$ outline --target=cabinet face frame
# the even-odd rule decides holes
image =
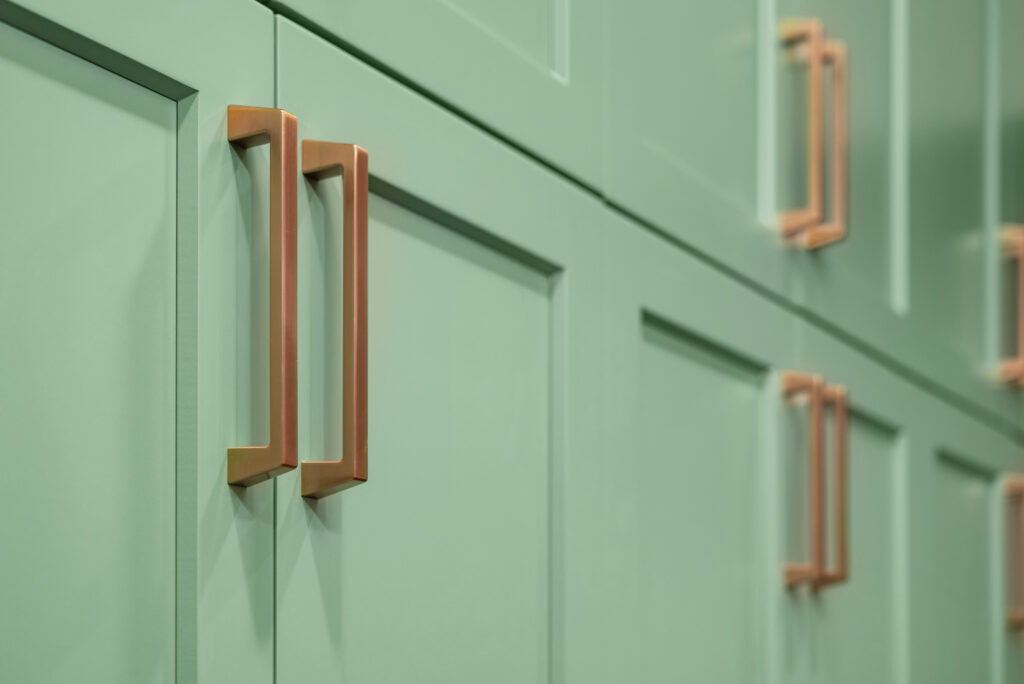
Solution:
[[[249,292],[238,257],[241,237],[266,214],[243,205],[248,194],[266,178],[256,170],[260,162],[234,153],[225,137],[227,105],[271,106],[273,98],[273,16],[267,9],[246,0],[230,0],[214,3],[191,0],[168,4],[148,4],[144,12],[131,0],[101,0],[86,5],[55,0],[0,1],[0,21],[43,40],[177,103],[176,233],[176,388],[175,392],[176,514],[176,673],[177,681],[244,679],[268,684],[274,676],[268,646],[272,637],[272,568],[262,560],[272,552],[273,491],[270,485],[244,492],[226,486],[223,452],[234,438],[248,438],[247,418],[236,413],[247,392],[236,393],[235,385],[261,381],[230,361],[237,350],[234,340],[249,333],[236,323],[236,291]]]

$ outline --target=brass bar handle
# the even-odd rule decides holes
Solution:
[[[782,390],[787,399],[791,400],[802,395],[808,395],[809,417],[809,435],[810,439],[809,456],[810,475],[809,479],[810,515],[810,561],[803,563],[788,563],[784,569],[785,583],[790,589],[805,583],[813,585],[820,580],[824,572],[825,562],[824,489],[825,470],[824,463],[823,405],[824,401],[824,381],[820,375],[787,371],[782,374]]]
[[[1019,531],[1020,535],[1018,543],[1017,556],[1014,561],[1017,576],[1014,581],[1017,595],[1014,599],[1019,602],[1024,602],[1024,478],[1014,477],[1006,481],[1006,494],[1009,499],[1020,499]],[[1012,630],[1024,630],[1024,605],[1017,604],[1010,607],[1007,614],[1007,627]]]
[[[270,143],[269,287],[270,291],[269,332],[269,409],[270,427],[268,444],[261,446],[231,447],[227,451],[227,480],[230,485],[249,486],[291,470],[297,466],[297,382],[296,299],[297,120],[294,116],[281,109],[229,106],[227,117],[227,137],[231,143],[244,147]]]
[[[823,390],[824,402],[832,405],[834,412],[834,448],[835,474],[834,507],[835,565],[833,569],[823,568],[821,574],[814,584],[817,589],[847,581],[849,576],[848,524],[848,394],[846,388],[840,385],[826,385]],[[826,526],[823,519],[822,527]]]
[[[341,174],[343,185],[343,266],[344,270],[343,319],[343,436],[341,457],[337,460],[303,461],[301,465],[301,493],[303,497],[320,498],[365,482],[368,476],[367,449],[367,328],[368,154],[362,147],[350,144],[302,140],[303,173],[313,178],[324,178]]]
[[[848,108],[848,69],[847,50],[843,41],[825,41],[823,52],[823,62],[833,64],[833,83],[831,179],[832,221],[809,227],[803,235],[803,245],[806,249],[813,250],[842,240],[847,234]]]
[[[784,237],[789,238],[808,227],[821,222],[823,214],[823,199],[824,111],[823,102],[824,80],[824,30],[822,22],[816,19],[786,19],[780,23],[780,37],[785,47],[801,47],[800,57],[808,63],[807,180],[807,203],[805,207],[784,211],[779,215],[780,228]]]
[[[1001,362],[998,371],[999,381],[1024,384],[1024,225],[1008,225],[1003,228],[1000,235],[1000,239],[1003,250],[1006,255],[1017,262],[1017,325],[1016,355]]]

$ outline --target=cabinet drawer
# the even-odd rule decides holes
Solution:
[[[516,2],[483,0],[286,0],[268,5],[327,35],[470,119],[594,188],[600,185],[604,22],[602,2],[570,2],[566,0],[523,0]]]

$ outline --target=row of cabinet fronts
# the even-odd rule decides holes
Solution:
[[[996,381],[1000,358],[1015,342],[1013,276],[1000,248],[1001,180],[1012,175],[1012,136],[1002,132],[999,60],[1017,47],[990,34],[1009,30],[1011,3],[810,3],[783,14],[822,19],[785,26],[819,38],[782,42],[767,3],[483,3],[184,0],[175,3],[0,1],[0,81],[2,88],[0,343],[0,549],[0,680],[42,682],[406,682],[1008,684],[1024,678],[1023,454],[1015,389]],[[813,204],[801,192],[819,184],[821,218],[834,217],[832,121],[848,124],[848,216],[844,239],[814,249],[779,238],[779,214]],[[231,132],[230,106],[289,111],[295,146]],[[368,156],[367,184],[325,175],[316,142],[357,144]],[[229,448],[284,443],[295,449],[283,467],[240,476],[229,468]],[[345,461],[346,454],[367,459],[333,486],[307,488],[308,461]],[[362,224],[368,245],[356,279],[351,231]],[[848,122],[835,118],[833,92],[848,94]],[[819,53],[821,80],[806,65]]]
[[[732,0],[724,3],[633,0],[414,3],[407,0],[280,0],[273,8],[366,56],[417,89],[593,191],[621,211],[868,346],[926,382],[963,397],[1015,426],[1022,414],[1017,391],[998,384],[1000,361],[1016,358],[1015,257],[1000,247],[1005,226],[1024,223],[1024,88],[1015,68],[1024,57],[1018,36],[1024,28],[1022,0],[866,0],[855,4],[826,0]],[[807,252],[801,239],[782,240],[780,230],[795,209],[816,207],[828,220],[846,223],[845,239]]]

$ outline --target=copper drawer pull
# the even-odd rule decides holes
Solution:
[[[835,498],[834,511],[834,524],[836,565],[834,569],[823,568],[820,577],[813,582],[818,589],[847,581],[849,572],[848,565],[848,399],[845,387],[838,385],[826,385],[824,389],[824,402],[832,405],[834,412],[834,429],[835,435],[834,448],[835,488],[833,494]],[[826,527],[823,519],[821,526]]]
[[[825,561],[824,496],[824,446],[823,423],[824,381],[820,375],[785,371],[782,376],[782,389],[786,398],[791,400],[800,395],[808,395],[810,443],[809,460],[810,475],[809,480],[810,514],[810,561],[805,563],[790,563],[785,566],[785,581],[787,586],[792,588],[804,583],[814,584],[823,576]]]
[[[847,198],[848,138],[847,122],[848,92],[847,53],[845,44],[839,41],[826,41],[823,51],[823,58],[826,63],[831,63],[833,67],[833,116],[831,172],[832,188],[832,221],[809,227],[803,235],[803,246],[808,249],[816,249],[842,240],[847,234]]]
[[[815,590],[846,581],[849,574],[848,531],[848,399],[845,387],[838,385],[826,385],[820,375],[785,371],[782,377],[783,392],[789,400],[804,394],[808,395],[809,416],[810,466],[809,486],[810,504],[810,563],[788,563],[785,568],[785,583],[791,588],[808,582]],[[835,452],[834,531],[836,537],[835,568],[827,568],[826,491],[824,410],[827,403],[834,409]]]
[[[1016,342],[1017,348],[1015,356],[1004,360],[1000,363],[998,373],[999,379],[1004,382],[1024,383],[1024,226],[1016,225],[1008,225],[1001,231],[1000,238],[1003,250],[1006,255],[1017,262],[1017,299]]]
[[[294,116],[280,109],[228,106],[227,137],[234,144],[245,147],[270,143],[270,162],[269,283],[270,287],[269,342],[270,427],[268,444],[263,446],[230,447],[227,452],[227,480],[230,485],[249,486],[291,470],[297,466],[297,398],[296,277],[297,122]]]
[[[1011,565],[1016,568],[1016,576],[1013,581],[1016,593],[1015,601],[1019,602],[1024,601],[1024,478],[1015,477],[1006,481],[1006,494],[1009,499],[1018,499],[1020,508],[1018,520],[1019,522],[1017,556]],[[1024,629],[1024,607],[1018,603],[1009,609],[1007,615],[1007,626],[1014,631]]]
[[[363,148],[350,144],[302,140],[303,173],[313,178],[324,178],[341,174],[343,186],[343,266],[344,270],[343,321],[343,444],[341,457],[337,460],[323,461],[303,461],[301,465],[301,492],[303,497],[320,498],[367,481],[367,326],[368,154]]]
[[[784,46],[799,48],[798,57],[808,64],[808,122],[807,207],[783,212],[780,217],[781,231],[784,237],[809,250],[817,249],[843,239],[847,231],[848,105],[848,65],[846,45],[840,41],[825,40],[822,21],[814,19],[790,19],[782,22],[780,32]],[[833,66],[832,148],[831,169],[832,221],[824,222],[823,176],[824,172],[824,66],[827,62]]]
[[[785,211],[779,216],[782,235],[789,238],[808,227],[821,222],[823,213],[823,190],[822,186],[824,135],[823,125],[824,55],[824,30],[821,21],[814,19],[788,19],[781,22],[780,35],[783,44],[788,47],[802,46],[801,57],[807,61],[808,68],[807,127],[807,203],[806,207]]]

